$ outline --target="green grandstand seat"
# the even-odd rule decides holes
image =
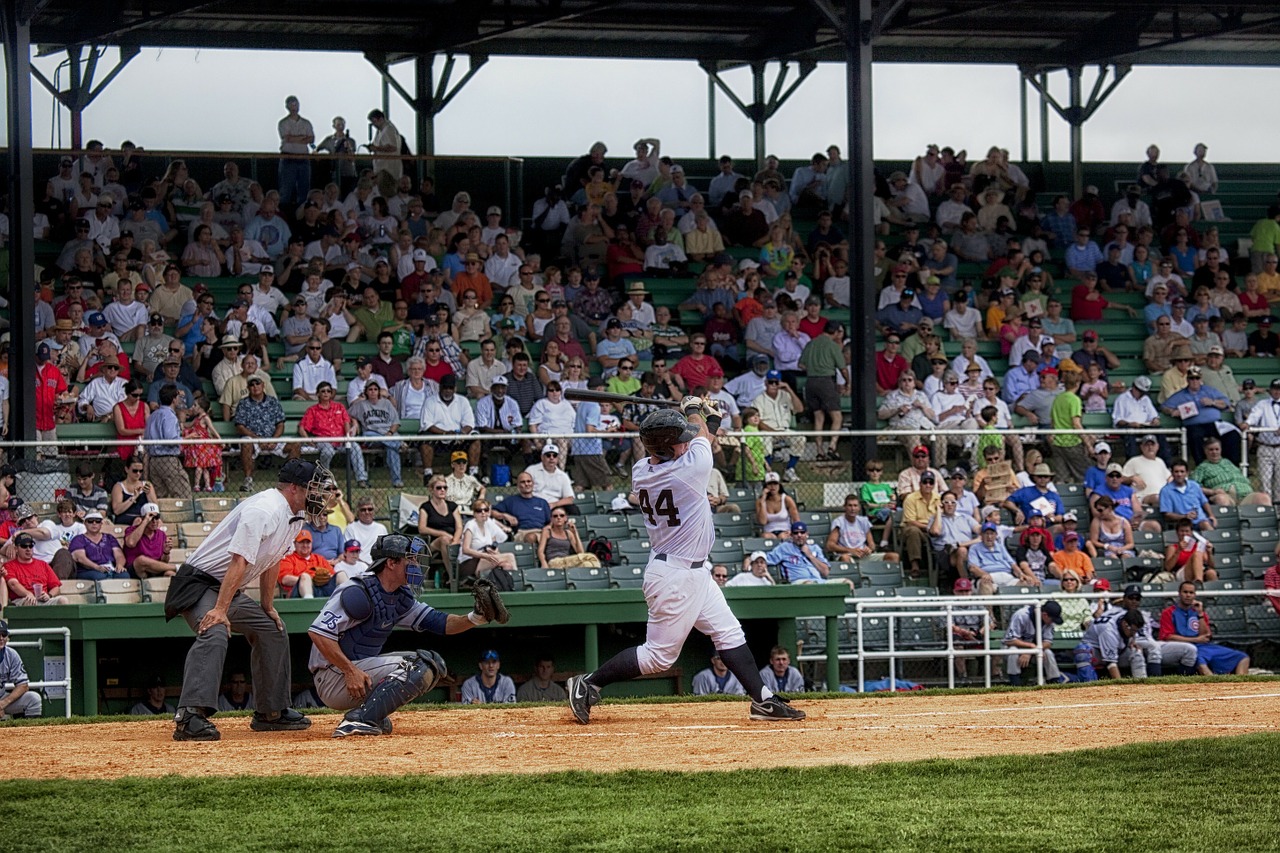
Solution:
[[[1218,573],[1218,580],[1243,582],[1242,554],[1220,554],[1215,552],[1213,569]]]
[[[903,585],[903,572],[901,563],[886,561],[865,560],[858,563],[858,568],[864,585],[875,588],[886,588],[892,590]]]
[[[1248,528],[1258,527],[1263,528],[1275,528],[1277,521],[1276,507],[1253,504],[1240,506],[1236,508],[1241,526]]]
[[[756,551],[762,551],[767,553],[779,544],[780,540],[761,537],[747,537],[740,540],[744,554],[749,554]]]
[[[98,594],[100,602],[108,604],[127,604],[143,602],[141,582],[135,578],[102,580],[98,582]]]
[[[629,565],[643,567],[647,564],[651,551],[649,539],[624,539],[618,541],[618,556]]]
[[[928,616],[899,616],[894,619],[895,633],[895,648],[911,649],[934,648],[942,645],[938,635],[938,627],[936,618]]]
[[[634,589],[641,589],[643,584],[644,565],[624,565],[607,567],[611,586],[615,588]]]
[[[564,570],[566,587],[571,590],[607,589],[611,586],[607,568],[583,567],[575,567]]]
[[[830,564],[829,579],[845,579],[851,582],[855,588],[861,585],[861,574],[857,564],[852,562],[835,562]]]
[[[1244,576],[1255,579],[1261,579],[1267,570],[1276,564],[1277,559],[1273,551],[1260,551],[1255,553],[1247,552],[1241,555],[1241,562],[1242,572]]]
[[[1163,560],[1146,557],[1130,557],[1123,560],[1126,581],[1136,578],[1138,579],[1150,573],[1162,571],[1163,565]]]
[[[1273,639],[1280,638],[1280,617],[1269,603],[1249,605],[1244,606],[1246,624],[1250,633],[1260,639]]]
[[[881,650],[888,647],[889,618],[881,616],[868,616],[861,619],[860,628],[857,620],[848,620],[849,643],[852,648],[856,648],[857,636],[861,634],[861,642],[863,650]]]
[[[1110,558],[1101,558],[1094,561],[1095,577],[1104,578],[1112,584],[1113,591],[1124,580],[1124,570],[1123,561]]]
[[[1277,528],[1249,527],[1240,531],[1243,548],[1246,553],[1273,552],[1277,542]]]
[[[1242,531],[1229,529],[1216,529],[1201,532],[1202,536],[1213,546],[1215,554],[1236,555],[1242,553],[1241,535]]]
[[[916,586],[906,585],[897,588],[894,593],[900,597],[922,597],[935,596],[939,594],[937,587],[927,586]]]
[[[1216,528],[1220,530],[1238,530],[1242,525],[1242,519],[1237,507],[1212,505],[1210,509],[1216,524]],[[1271,509],[1269,506],[1264,508]],[[1272,526],[1274,525],[1274,516]]]
[[[735,514],[716,514],[714,518],[715,528],[718,536],[724,538],[740,538],[753,536],[755,532],[754,520],[750,515],[733,513]]]
[[[801,512],[799,520],[807,525],[810,540],[820,543],[824,543],[831,528],[832,521],[829,513],[813,512]]]
[[[1136,550],[1141,551],[1145,549],[1163,553],[1164,542],[1161,534],[1152,531],[1140,530],[1134,529],[1133,534]]]
[[[531,568],[523,571],[523,591],[563,591],[567,589],[566,582],[566,574],[564,570],[547,568]]]
[[[741,540],[731,539],[717,539],[712,546],[709,557],[712,563],[724,563],[728,565],[741,565],[744,555],[743,546]]]
[[[632,531],[629,525],[627,515],[591,515],[583,518],[590,535],[616,540],[631,538]]]

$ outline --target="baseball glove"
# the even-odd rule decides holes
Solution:
[[[322,586],[328,583],[331,579],[333,575],[333,570],[328,566],[321,565],[316,567],[313,578],[316,585]]]
[[[474,598],[474,610],[488,622],[508,623],[509,613],[495,585],[485,577],[476,580],[472,590]]]

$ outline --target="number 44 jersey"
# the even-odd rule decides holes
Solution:
[[[646,457],[634,465],[632,473],[633,487],[645,520],[652,551],[694,562],[706,560],[715,539],[714,519],[707,496],[707,487],[713,465],[713,458],[710,443],[704,436],[692,439],[686,452],[672,461],[654,464]]]

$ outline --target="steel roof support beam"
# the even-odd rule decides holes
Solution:
[[[105,89],[132,59],[141,52],[137,46],[120,47],[117,62],[95,87],[94,80],[100,58],[106,53],[106,45],[89,46],[90,53],[86,61],[82,57],[83,45],[74,45],[67,48],[68,64],[71,79],[67,89],[62,90],[55,86],[38,68],[31,67],[31,75],[71,114],[71,148],[83,149],[82,113]]]
[[[34,324],[35,312],[34,236],[33,232],[34,196],[32,147],[31,40],[31,20],[43,4],[24,0],[4,0],[0,5],[0,19],[6,68],[8,139],[7,164],[10,205],[9,272],[8,288],[11,300],[10,397],[9,440],[34,441],[36,436],[34,380],[36,340]]]
[[[416,94],[411,95],[391,74],[392,63],[387,62],[386,55],[366,52],[364,57],[378,69],[384,81],[415,109],[415,132],[417,154],[430,155],[434,153],[434,122],[436,117],[487,62],[489,57],[482,54],[468,54],[468,70],[450,89],[450,83],[457,57],[451,53],[447,54],[438,83],[434,79],[434,54],[420,54],[414,57]],[[423,167],[419,160],[419,169]]]
[[[1044,103],[1048,104],[1070,127],[1070,151],[1074,197],[1078,198],[1083,192],[1083,171],[1082,132],[1084,123],[1091,118],[1131,70],[1131,66],[1117,64],[1112,66],[1100,65],[1098,75],[1087,101],[1082,96],[1082,77],[1083,69],[1080,65],[1067,68],[1070,90],[1070,102],[1065,106],[1059,103],[1048,90],[1047,76],[1038,76],[1035,69],[1024,67],[1020,69],[1024,79],[1038,91]],[[1113,75],[1108,82],[1109,73]]]
[[[699,63],[712,83],[721,90],[740,112],[753,123],[754,152],[758,170],[763,168],[766,155],[766,123],[786,102],[804,80],[815,70],[817,63],[810,60],[797,62],[798,76],[784,89],[791,65],[786,61],[781,62],[769,96],[765,98],[765,62],[751,63],[753,91],[751,104],[746,104],[721,77],[718,67],[713,62],[705,61]]]

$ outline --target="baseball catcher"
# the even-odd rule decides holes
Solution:
[[[395,626],[440,635],[454,635],[491,621],[506,623],[509,614],[498,593],[486,580],[478,581],[474,590],[476,610],[464,616],[443,613],[416,600],[415,592],[424,579],[419,560],[428,547],[421,538],[392,533],[378,538],[371,550],[372,564],[368,573],[341,587],[330,597],[308,631],[314,645],[308,662],[318,695],[327,707],[348,711],[332,736],[389,734],[393,727],[387,715],[430,690],[446,673],[445,661],[434,651],[382,653],[382,647]]]

